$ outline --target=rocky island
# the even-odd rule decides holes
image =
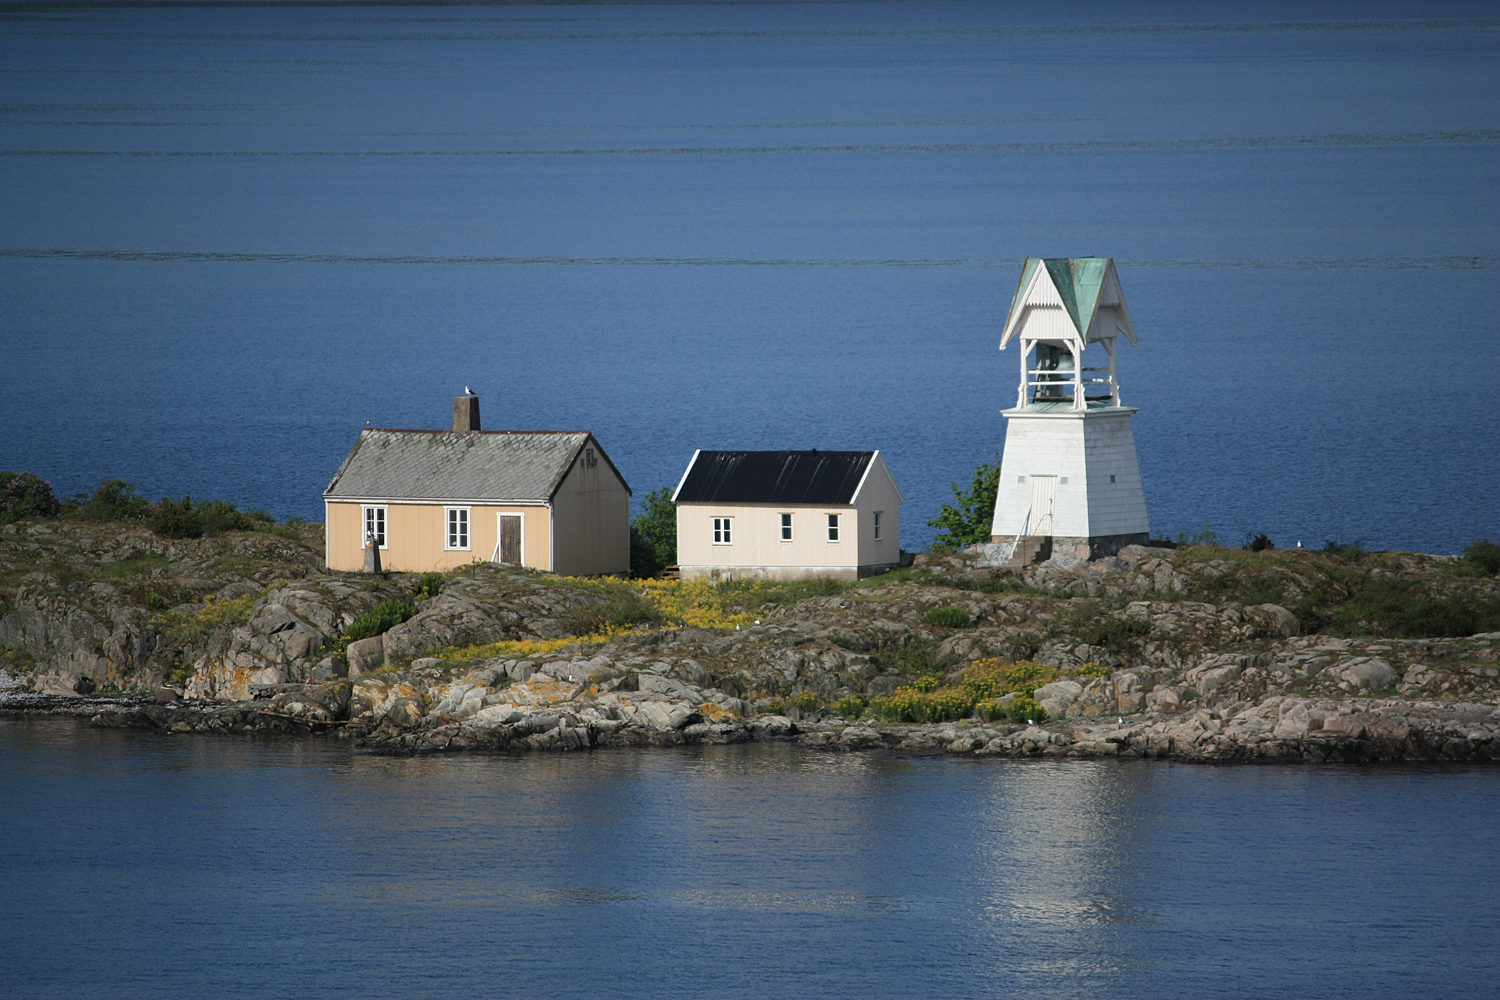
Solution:
[[[1134,546],[1095,562],[1046,562],[1019,569],[983,568],[976,553],[925,553],[912,566],[854,584],[831,581],[710,583],[568,579],[484,562],[446,575],[360,575],[324,571],[320,524],[264,525],[197,538],[164,538],[141,524],[38,519],[0,526],[0,711],[88,716],[94,726],[227,734],[277,730],[323,733],[376,753],[571,750],[783,739],[821,750],[1002,756],[1158,758],[1192,762],[1489,761],[1500,756],[1500,581],[1483,561],[1332,546],[1326,551]]]

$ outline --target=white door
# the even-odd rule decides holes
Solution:
[[[1031,536],[1052,536],[1053,510],[1056,480],[1056,475],[1031,475],[1032,491],[1031,510],[1027,534]]]

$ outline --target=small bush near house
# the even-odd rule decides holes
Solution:
[[[834,708],[840,717],[851,720],[858,719],[863,713],[867,704],[863,698],[856,696],[849,696],[839,700]]]
[[[641,512],[630,522],[630,576],[638,578],[657,578],[669,566],[677,563],[676,542],[676,510],[671,488],[663,487],[647,493],[643,499]]]
[[[386,601],[379,603],[373,610],[357,616],[346,632],[346,638],[351,642],[382,634],[391,628],[409,619],[413,613],[411,607],[404,602]]]
[[[418,596],[435,597],[439,593],[444,579],[443,574],[436,572],[424,573],[420,579],[418,589]]]
[[[1000,463],[983,462],[975,469],[970,489],[966,492],[961,490],[957,484],[950,484],[958,506],[944,504],[937,518],[928,522],[929,526],[941,529],[933,542],[936,549],[957,550],[972,544],[990,541],[1000,472]]]
[[[967,627],[971,621],[969,614],[961,608],[946,606],[929,609],[926,613],[927,621],[934,626],[952,628],[960,628]]]
[[[53,495],[50,483],[29,472],[0,471],[0,524],[7,524],[24,518],[57,516],[62,506]]]

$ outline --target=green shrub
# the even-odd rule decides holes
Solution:
[[[630,576],[638,578],[657,578],[668,567],[676,564],[677,524],[676,507],[672,499],[672,489],[665,486],[647,493],[643,499],[641,512],[630,522]]]
[[[118,479],[105,479],[92,495],[80,494],[66,504],[65,512],[68,517],[92,522],[134,522],[146,520],[151,513],[151,506],[145,498],[136,495],[134,485]]]
[[[444,580],[443,574],[436,572],[424,573],[420,579],[418,589],[419,596],[435,597],[439,593]]]
[[[412,614],[412,608],[404,602],[392,601],[383,601],[370,611],[358,616],[346,631],[346,638],[351,642],[381,634],[410,618]]]
[[[909,686],[914,690],[920,693],[931,693],[938,690],[943,684],[939,678],[932,676],[924,676],[916,679]]]
[[[969,614],[964,610],[956,607],[945,606],[929,609],[926,613],[927,622],[935,626],[953,628],[960,628],[967,627],[971,621]]]
[[[1011,704],[1009,711],[1012,722],[1023,723],[1028,721],[1043,722],[1047,716],[1046,710],[1039,705],[1034,699],[1028,696],[1018,695]]]
[[[940,529],[934,541],[934,548],[954,550],[990,540],[1000,473],[1000,465],[983,462],[975,470],[969,492],[961,491],[957,483],[949,484],[959,506],[944,504],[937,518],[928,522],[929,526]]]
[[[204,534],[202,521],[193,507],[190,495],[185,497],[178,503],[165,498],[151,510],[150,525],[153,532],[165,538],[199,538]]]
[[[157,611],[165,610],[168,606],[168,601],[160,594],[154,592],[147,594],[146,605],[151,609]]]
[[[29,472],[0,471],[0,524],[7,524],[24,518],[57,516],[62,506],[53,495],[50,483]]]
[[[1486,538],[1473,542],[1464,549],[1461,561],[1477,570],[1485,576],[1500,576],[1500,546]]]
[[[220,500],[211,500],[196,502],[189,495],[177,502],[164,497],[155,507],[146,507],[151,528],[156,534],[170,538],[196,538],[215,535],[232,530],[255,530],[274,523],[274,519],[262,509],[246,512],[241,511],[233,504]],[[107,519],[121,520],[126,518],[116,516]],[[80,508],[85,511],[93,501]]]
[[[1391,638],[1465,637],[1480,632],[1500,630],[1500,597],[1480,596],[1466,592],[1444,595],[1430,594],[1420,582],[1395,578],[1374,579],[1345,602],[1329,611],[1319,624],[1331,633],[1350,636],[1367,635]]]
[[[858,719],[863,713],[867,702],[859,696],[849,696],[839,700],[834,708],[840,717],[851,720]]]
[[[1073,672],[1073,677],[1084,678],[1098,678],[1110,676],[1112,672],[1109,668],[1094,662],[1090,662]]]
[[[1247,534],[1247,539],[1243,548],[1248,551],[1259,552],[1276,549],[1274,543],[1264,532],[1254,535]]]

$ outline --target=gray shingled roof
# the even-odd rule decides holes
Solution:
[[[576,457],[592,436],[586,432],[450,432],[373,429],[364,431],[325,491],[325,499],[371,500],[385,499],[548,502]],[[613,465],[595,440],[593,445],[612,470]]]

